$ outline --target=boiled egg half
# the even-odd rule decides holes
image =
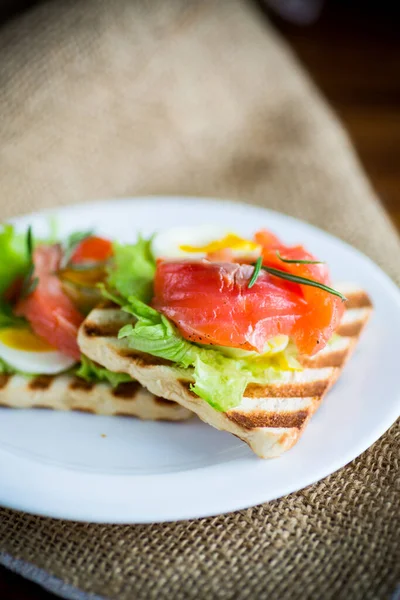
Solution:
[[[27,327],[11,327],[0,329],[0,358],[6,363],[18,371],[31,374],[55,374],[66,370],[73,366],[76,362],[73,358],[68,357],[55,349],[34,333]]]
[[[230,250],[232,253],[233,258],[242,258],[248,260],[253,260],[257,259],[261,252],[261,246],[253,241],[246,239],[227,229],[220,226],[199,226],[197,227],[181,227],[173,228],[157,233],[153,238],[151,247],[153,255],[157,259],[199,259],[204,258],[208,255],[221,253],[223,257],[223,251]]]

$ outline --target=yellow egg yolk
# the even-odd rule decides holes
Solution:
[[[49,345],[46,341],[40,338],[28,328],[13,328],[8,328],[0,330],[0,343],[13,349],[30,352],[47,352],[54,351],[53,347]]]
[[[100,282],[104,280],[106,273],[104,266],[93,266],[93,268],[81,270],[77,269],[69,268],[62,270],[59,274],[62,280],[66,280],[72,283],[80,286],[89,287],[94,287]]]
[[[229,233],[223,238],[211,242],[203,246],[181,245],[180,250],[190,253],[196,253],[200,252],[205,253],[213,253],[221,250],[228,249],[239,251],[244,253],[247,252],[252,252],[260,249],[259,244],[243,238],[233,233]]]

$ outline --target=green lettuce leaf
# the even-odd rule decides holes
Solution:
[[[14,368],[7,364],[4,360],[0,358],[0,374],[9,375],[15,374],[17,372]]]
[[[129,304],[123,306],[123,310],[133,315],[137,320],[134,325],[128,324],[121,328],[119,332],[119,338],[128,338],[131,346],[142,352],[151,354],[174,362],[185,368],[193,364],[196,350],[196,347],[182,337],[172,323],[163,315],[135,297],[129,297]]]
[[[163,315],[148,305],[152,297],[155,272],[155,261],[151,253],[150,240],[144,240],[141,236],[135,245],[114,245],[115,255],[113,263],[110,267],[106,284],[103,288],[103,295],[121,306],[122,310],[134,316],[134,323],[125,325],[119,332],[119,338],[124,338],[131,348],[171,361],[171,366],[181,369],[181,374],[191,382],[191,390],[219,411],[225,411],[236,406],[241,402],[246,386],[250,383],[267,383],[273,381],[279,381],[290,376],[290,371],[300,368],[294,357],[294,351],[290,346],[278,354],[261,356],[251,352],[246,356],[228,356],[222,351],[209,346],[203,346],[192,343],[183,338],[173,323]]]
[[[104,382],[111,384],[112,387],[116,387],[121,383],[133,381],[129,375],[122,373],[114,373],[95,363],[82,354],[80,365],[57,374],[60,375],[65,375],[67,374],[76,375],[89,382],[95,383]],[[27,373],[16,369],[0,358],[0,374],[11,375],[18,374],[30,378],[41,374]]]
[[[26,235],[17,233],[12,225],[8,224],[0,225],[0,297],[16,278],[25,276],[29,268],[29,258],[26,240]]]
[[[112,387],[116,387],[121,383],[132,381],[132,378],[128,375],[124,373],[120,373],[112,372],[105,368],[95,363],[83,354],[81,357],[81,363],[75,372],[76,375],[89,382],[97,383],[102,381],[109,383]]]
[[[13,313],[11,305],[4,300],[0,298],[0,329],[6,327],[17,327],[26,325],[26,320],[20,317],[16,317]]]
[[[131,296],[135,296],[145,302],[149,302],[152,296],[155,271],[155,262],[150,249],[151,240],[146,240],[139,235],[138,241],[133,245],[114,243],[114,255],[111,267],[109,269],[107,281],[107,286],[116,291],[118,295],[125,299]]]
[[[226,411],[238,405],[241,401],[247,385],[251,383],[265,384],[272,381],[279,381],[290,376],[290,371],[298,368],[298,364],[292,355],[292,350],[288,349],[275,355],[250,356],[246,358],[234,358],[223,355],[220,351],[194,344],[184,339],[176,328],[165,316],[134,297],[129,297],[127,304],[123,305],[122,309],[135,317],[136,323],[124,325],[119,332],[119,338],[125,338],[132,348],[173,362],[176,367],[187,369],[188,379],[192,381],[191,390],[219,411]]]

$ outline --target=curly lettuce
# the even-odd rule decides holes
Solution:
[[[265,384],[272,381],[281,381],[293,370],[298,369],[298,364],[289,350],[273,355],[263,355],[238,358],[227,357],[217,350],[191,343],[183,338],[175,326],[163,315],[135,297],[129,297],[128,302],[122,306],[123,310],[135,317],[136,322],[123,326],[119,332],[119,339],[126,339],[130,347],[142,352],[171,361],[176,366],[188,370],[188,378],[192,381],[191,390],[219,411],[226,411],[239,405],[248,383]]]
[[[172,366],[182,369],[190,382],[192,391],[219,411],[226,411],[236,406],[241,402],[245,389],[249,383],[265,384],[274,381],[281,381],[290,377],[290,372],[300,368],[294,356],[295,352],[291,346],[276,354],[256,355],[250,352],[241,356],[230,356],[220,348],[199,345],[186,340],[171,321],[149,305],[153,292],[153,284],[156,267],[154,258],[151,253],[151,240],[146,240],[140,237],[135,245],[115,245],[115,257],[107,278],[106,286],[103,290],[104,296],[121,306],[122,310],[132,315],[132,323],[124,326],[119,332],[119,338],[125,339],[130,348],[170,361]]]
[[[105,382],[110,384],[113,388],[117,387],[120,383],[129,382],[133,380],[128,374],[122,373],[112,372],[93,361],[84,355],[81,355],[81,362],[78,368],[76,369],[75,374],[86,381],[93,383]]]
[[[109,287],[116,291],[118,295],[125,299],[131,296],[135,296],[144,302],[150,302],[153,292],[153,284],[156,268],[156,264],[151,252],[151,240],[146,240],[139,235],[138,241],[134,245],[113,243],[114,254],[112,264],[108,271],[108,276],[107,283]]]
[[[9,286],[19,277],[23,277],[27,272],[29,268],[29,255],[26,240],[26,235],[17,233],[12,225],[3,223],[0,227],[0,296],[2,296]]]

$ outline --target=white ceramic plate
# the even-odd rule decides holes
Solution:
[[[375,311],[358,348],[339,381],[310,423],[299,443],[279,459],[264,461],[256,457],[246,445],[233,436],[215,430],[196,419],[185,423],[154,423],[125,418],[29,410],[0,409],[0,505],[52,517],[99,522],[134,523],[186,519],[213,515],[255,505],[296,491],[332,473],[362,453],[387,430],[400,413],[400,386],[398,377],[400,349],[400,295],[395,285],[374,263],[350,246],[316,228],[287,216],[249,205],[195,198],[140,198],[95,203],[62,209],[57,212],[62,234],[92,226],[99,232],[128,242],[139,230],[148,235],[155,230],[177,225],[220,223],[247,235],[263,226],[275,231],[288,243],[304,242],[310,250],[329,263],[334,280],[355,282],[369,292],[375,305]],[[16,219],[15,223],[23,228],[32,223],[36,234],[46,231],[49,212]]]

